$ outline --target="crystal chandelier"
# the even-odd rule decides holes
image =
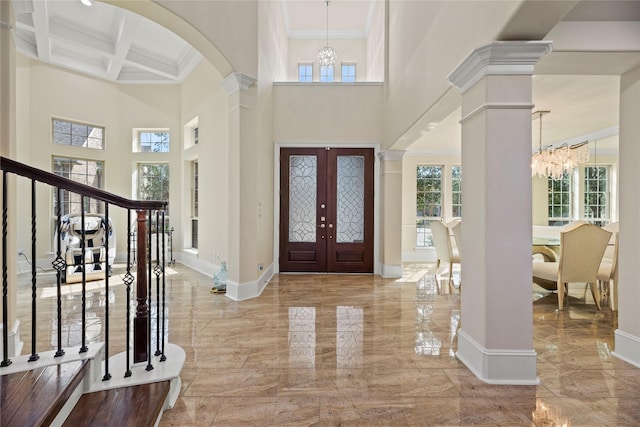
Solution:
[[[328,16],[329,16],[328,12],[329,0],[326,0],[325,3],[327,7],[327,12],[326,14],[327,18],[326,42],[326,46],[320,49],[318,56],[319,63],[321,67],[331,67],[335,66],[337,57],[336,51],[332,48],[328,46]]]
[[[549,177],[553,179],[560,179],[565,173],[569,173],[580,164],[589,161],[588,141],[572,145],[564,144],[560,146],[542,146],[542,116],[549,113],[551,111],[537,111],[532,114],[539,116],[540,123],[539,126],[539,148],[532,156],[532,176]]]

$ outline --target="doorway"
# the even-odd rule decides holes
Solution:
[[[280,239],[279,269],[283,272],[373,273],[374,209],[374,153],[372,148],[314,148],[282,148],[280,154]]]

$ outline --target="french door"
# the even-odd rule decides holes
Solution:
[[[282,148],[280,155],[280,242],[279,267],[282,272],[354,272],[373,273],[373,219],[374,158],[373,149],[363,148]]]

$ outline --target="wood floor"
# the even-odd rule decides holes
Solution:
[[[173,408],[165,411],[159,426],[255,426],[278,425],[303,426],[445,426],[640,426],[640,370],[613,356],[617,315],[606,306],[597,312],[589,293],[573,285],[567,308],[558,312],[556,295],[532,286],[534,347],[540,384],[536,386],[514,386],[488,385],[477,379],[455,356],[460,318],[460,296],[458,291],[439,293],[434,280],[419,281],[432,269],[432,265],[404,265],[404,278],[397,280],[370,275],[276,274],[259,298],[241,302],[232,301],[223,294],[211,294],[212,278],[177,264],[166,280],[169,305],[168,341],[183,347],[187,353],[179,399]],[[124,286],[114,284],[109,297],[113,302],[112,318],[118,319],[124,310]],[[71,292],[65,298],[68,325],[78,321],[73,312],[75,294]],[[44,345],[52,339],[51,321],[42,320],[40,332]],[[18,303],[28,314],[30,290],[28,277]],[[91,310],[99,311],[105,295],[95,290]],[[38,303],[44,306],[52,300],[43,288]],[[100,339],[100,322],[91,323],[96,339]],[[30,330],[27,319],[22,330]],[[78,338],[71,335],[64,338],[72,341]]]

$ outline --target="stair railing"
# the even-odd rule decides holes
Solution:
[[[165,213],[168,203],[160,201],[145,201],[131,200],[0,156],[0,164],[2,172],[2,283],[3,331],[2,335],[3,351],[0,368],[9,366],[12,362],[8,353],[8,292],[9,284],[7,258],[8,234],[13,231],[8,229],[8,174],[28,178],[31,182],[31,252],[32,258],[31,303],[31,352],[29,363],[40,359],[37,349],[37,309],[36,234],[37,230],[36,211],[36,182],[53,187],[57,193],[57,230],[56,255],[52,265],[56,271],[57,341],[54,357],[59,357],[65,354],[62,341],[62,299],[63,273],[67,265],[61,246],[62,191],[66,190],[81,196],[83,208],[87,199],[93,199],[104,203],[106,229],[105,246],[106,268],[104,282],[105,297],[104,328],[104,382],[111,378],[109,367],[109,236],[110,231],[109,210],[111,205],[127,210],[127,218],[131,218],[132,212],[136,213],[137,234],[136,249],[136,276],[132,275],[131,246],[129,240],[132,233],[130,219],[127,228],[127,265],[123,280],[126,287],[126,343],[126,367],[123,376],[132,376],[131,363],[147,362],[146,371],[153,369],[152,356],[160,356],[160,361],[165,362],[165,314],[166,310],[165,291],[165,239],[160,243],[160,237],[165,235]],[[81,240],[80,245],[82,264],[81,298],[82,302],[81,337],[80,354],[87,351],[86,281],[85,214],[82,208]],[[152,294],[152,272],[156,279],[156,353],[152,354],[152,325],[150,308],[153,303]],[[156,259],[153,265],[150,248],[152,233],[151,221],[155,212],[156,218]],[[136,298],[135,316],[131,322],[131,290],[135,282]],[[131,328],[133,324],[133,350],[129,344],[131,339]]]

